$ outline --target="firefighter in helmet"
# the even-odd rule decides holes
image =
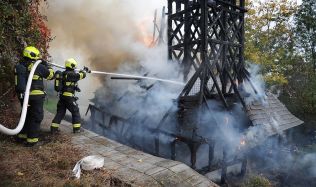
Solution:
[[[86,76],[86,72],[90,72],[86,67],[78,72],[74,71],[77,67],[77,61],[72,58],[65,61],[65,66],[66,70],[62,72],[57,77],[57,71],[56,73],[55,90],[59,92],[60,96],[59,101],[57,105],[57,112],[52,122],[51,127],[51,133],[55,133],[59,131],[59,126],[61,121],[64,117],[67,109],[71,112],[72,116],[73,132],[76,133],[80,132],[81,123],[81,119],[78,105],[76,102],[78,98],[74,96],[76,91],[80,92],[80,88],[79,90],[77,81],[84,79]],[[58,82],[58,77],[60,78]]]
[[[42,60],[40,64],[38,65],[32,78],[32,82],[30,90],[30,95],[28,104],[26,120],[22,130],[17,136],[17,140],[21,142],[26,140],[26,146],[33,146],[39,142],[39,137],[40,125],[43,119],[44,115],[43,107],[45,96],[43,79],[50,80],[54,78],[54,72],[52,68],[48,64],[46,61]],[[16,91],[22,104],[24,98],[24,94],[26,87],[28,77],[31,70],[35,62],[40,59],[40,51],[36,48],[32,46],[29,46],[24,49],[23,54],[23,59],[20,63],[16,65],[15,70],[15,83]]]

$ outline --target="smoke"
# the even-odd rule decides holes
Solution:
[[[97,90],[95,100],[98,101],[96,105],[103,106],[112,106],[108,107],[114,115],[123,116],[127,119],[141,117],[141,119],[146,118],[151,122],[145,125],[148,125],[154,128],[157,123],[167,110],[174,105],[173,99],[176,99],[183,86],[164,83],[151,80],[133,81],[135,80],[113,80],[107,79],[104,87]],[[127,72],[134,75],[144,75],[158,77],[173,80],[182,81],[182,77],[179,66],[175,63],[167,61],[167,51],[166,46],[159,46],[155,48],[149,48],[143,49],[143,56],[139,55],[140,59],[139,64],[123,64],[118,68],[118,72]]]
[[[250,74],[250,80],[254,87],[255,88],[253,88],[249,82],[249,84],[245,84],[244,87],[246,91],[246,92],[250,93],[250,97],[246,97],[246,101],[248,104],[254,101],[258,101],[262,103],[260,104],[266,104],[266,96],[265,94],[266,90],[266,86],[263,77],[260,73],[260,67],[258,64],[248,63],[248,70]],[[257,91],[257,93],[255,93],[254,89]]]
[[[115,70],[121,64],[125,62],[132,62],[138,58],[131,50],[131,46],[138,42],[143,42],[142,39],[151,33],[149,26],[152,26],[152,21],[155,8],[160,7],[164,3],[151,0],[136,0],[132,1],[122,0],[97,0],[92,2],[81,0],[71,0],[69,1],[55,0],[49,2],[49,6],[47,14],[49,26],[52,30],[53,35],[56,37],[51,46],[53,59],[59,57],[58,53],[72,55],[76,58],[82,58],[81,63],[88,65],[101,71],[108,71]],[[71,52],[67,49],[75,50],[76,54]]]
[[[156,8],[161,8],[165,1],[149,0],[97,0],[93,1],[75,0],[51,0],[47,11],[48,23],[55,38],[51,44],[50,53],[54,62],[61,64],[68,58],[72,57],[78,60],[80,67],[86,65],[96,70],[103,71],[114,71],[139,75],[145,75],[181,81],[182,77],[176,63],[168,62],[166,45],[151,49],[145,47],[151,42],[153,13]],[[169,110],[178,106],[175,100],[182,89],[181,86],[151,81],[135,81],[117,80],[101,77],[97,79],[88,75],[88,78],[80,82],[81,88],[84,94],[79,95],[81,101],[86,98],[86,103],[94,96],[95,104],[101,107],[111,115],[115,115],[123,118],[122,120],[128,121],[127,127],[122,125],[119,120],[111,127],[114,132],[123,133],[126,143],[134,141],[137,145],[145,144],[144,147],[151,147],[154,139],[151,129],[159,128],[159,123],[165,113],[169,111],[172,116],[176,117],[176,110]],[[201,117],[204,122],[197,131],[206,138],[217,138],[232,149],[237,149],[242,134],[240,129],[244,130],[241,124],[249,124],[240,104],[234,106],[230,113],[220,107],[218,103],[209,102],[209,106],[213,107]],[[263,163],[267,167],[272,165],[281,167],[279,155],[283,155],[286,160],[281,164],[290,166],[295,160],[299,166],[308,165],[308,175],[315,176],[316,168],[312,163],[316,160],[314,154],[305,154],[297,160],[294,154],[283,154],[283,148],[275,141],[269,144],[276,148],[272,150],[275,156],[271,156],[270,151],[263,148],[259,149],[257,158],[264,160],[271,159],[270,163]],[[259,94],[255,94],[249,84],[245,84],[245,91],[250,94],[246,102],[259,101],[265,105],[265,85],[261,77],[258,73],[259,66],[250,66],[251,79]],[[252,141],[264,142],[264,138],[269,131],[262,126],[251,127],[245,137]],[[165,132],[159,135],[162,144],[170,144],[175,138],[167,134],[177,131],[175,124],[171,122],[160,128]],[[215,158],[221,158],[222,150],[216,149]],[[198,161],[197,165],[204,166],[206,159],[201,159],[203,163]],[[167,150],[160,150],[167,156]],[[202,153],[198,155],[205,158],[205,154]],[[119,137],[112,133],[115,139]],[[101,86],[98,90],[94,95],[94,91]],[[205,152],[206,148],[200,149]],[[99,85],[95,83],[100,80]],[[188,162],[188,157],[184,158]]]
[[[48,21],[48,25],[52,32],[54,39],[51,43],[50,49],[51,61],[62,65],[67,58],[75,58],[79,64],[79,68],[86,66],[93,70],[104,71],[116,71],[119,66],[125,63],[136,63],[142,58],[145,47],[151,39],[152,33],[154,11],[157,7],[161,9],[165,2],[154,0],[97,0],[93,1],[77,0],[70,0],[66,1],[60,0],[53,0],[48,2],[48,8],[43,12],[47,15]],[[96,77],[88,75],[87,79],[80,81],[79,85],[84,94],[79,94],[79,104],[88,105],[89,99],[93,98],[95,90],[103,84],[103,76]]]
[[[107,129],[100,129],[99,132],[102,132],[106,136],[114,139],[120,142],[137,148],[152,153],[156,136],[158,137],[161,145],[170,145],[170,143],[176,138],[170,134],[176,131],[175,123],[171,123],[159,128],[159,123],[167,112],[176,112],[171,108],[176,108],[177,104],[175,101],[183,88],[183,86],[154,81],[155,80],[143,80],[139,81],[131,80],[115,80],[107,79],[103,87],[97,90],[95,95],[94,102],[97,107],[102,108],[106,113],[105,117],[108,118],[108,122],[116,116],[122,120],[112,122],[111,126]],[[138,64],[133,64],[127,63],[123,64],[118,68],[117,72],[127,72],[134,75],[144,75],[179,81],[182,82],[182,76],[180,73],[180,68],[177,63],[168,61],[167,56],[167,48],[165,44],[154,48],[143,48],[141,54],[138,47],[133,53],[138,55],[139,59]],[[168,151],[161,146],[160,155],[167,154]],[[96,124],[92,124],[91,128],[95,128]],[[176,116],[172,114],[170,116]]]

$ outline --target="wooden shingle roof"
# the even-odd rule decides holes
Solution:
[[[270,93],[266,93],[266,97],[261,101],[254,101],[250,103],[247,107],[247,114],[253,125],[245,132],[244,137],[247,142],[251,142],[252,145],[258,144],[263,140],[270,136],[277,134],[282,134],[282,132],[286,130],[294,127],[303,124],[303,121],[299,119],[289,112],[285,105],[280,102],[278,98],[274,95]]]

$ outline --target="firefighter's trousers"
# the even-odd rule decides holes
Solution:
[[[58,129],[61,121],[64,117],[67,109],[71,112],[72,116],[72,121],[74,133],[77,130],[79,130],[81,126],[81,118],[80,116],[78,104],[76,103],[76,99],[73,97],[64,96],[60,96],[60,99],[57,105],[57,112],[52,122],[51,129]]]
[[[28,143],[34,144],[38,142],[39,138],[40,126],[44,116],[43,106],[45,98],[45,95],[31,95],[29,99],[25,124],[24,125],[21,131],[18,135],[19,138],[26,139]]]

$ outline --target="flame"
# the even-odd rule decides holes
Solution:
[[[240,145],[239,143],[238,149],[241,150],[241,148],[245,146],[246,144],[245,136],[244,138],[243,136],[240,140]]]
[[[153,47],[154,42],[153,35],[152,31],[149,29],[153,27],[152,18],[148,17],[149,18],[144,18],[137,26],[139,33],[138,31],[138,36],[137,40],[141,43],[145,45],[147,47]]]
[[[240,143],[237,147],[239,151],[242,150],[242,146],[243,148],[246,144],[246,142],[244,138],[241,138]]]
[[[240,145],[245,145],[246,144],[246,140],[245,136],[242,136],[240,140]]]

